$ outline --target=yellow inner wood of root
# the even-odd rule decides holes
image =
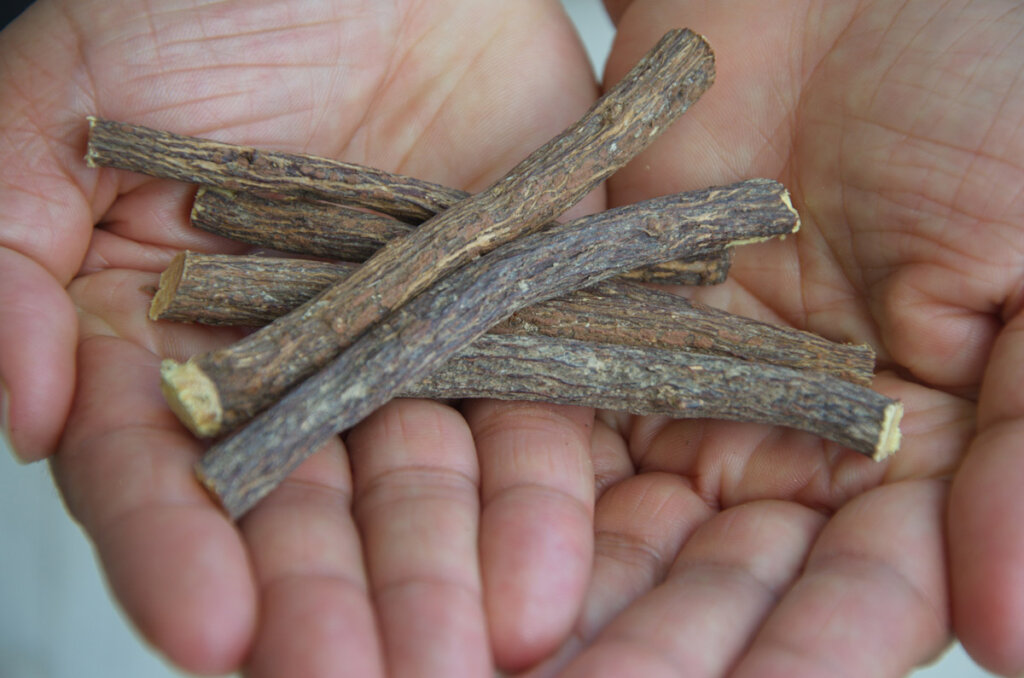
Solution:
[[[185,272],[186,262],[186,252],[182,252],[174,257],[164,272],[160,276],[157,291],[151,303],[148,315],[151,320],[158,320],[174,299],[179,285]]]
[[[199,437],[209,437],[214,435],[221,429],[222,415],[222,407],[216,386],[210,378],[193,362],[177,363],[172,360],[164,360],[161,364],[161,389],[172,410],[185,426]]]
[[[733,240],[726,245],[727,248],[734,248],[745,245],[754,244],[775,239],[785,240],[787,234],[778,235],[760,236]],[[794,220],[794,225],[790,232],[791,234],[796,233],[800,230],[801,222],[799,214],[792,202],[791,196],[788,190],[782,190],[781,200],[784,206],[793,214]]]
[[[872,458],[876,461],[882,461],[896,452],[900,447],[902,435],[899,427],[904,411],[902,402],[896,401],[886,407],[880,428],[878,440]]]

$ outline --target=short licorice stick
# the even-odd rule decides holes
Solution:
[[[361,335],[349,348],[238,431],[212,446],[196,467],[199,476],[232,517],[240,516],[334,434],[353,425],[514,312],[536,302],[594,284],[601,279],[652,262],[671,259],[794,232],[800,223],[783,187],[766,179],[679,196],[668,196],[630,206],[639,218],[618,221],[616,210],[609,210],[581,225],[575,221],[517,239],[472,262],[438,282]]]
[[[194,200],[190,220],[192,225],[202,230],[241,242],[285,252],[356,262],[364,261],[391,240],[411,232],[416,227],[391,217],[324,202],[299,199],[274,199],[248,193],[201,186]]]
[[[300,199],[274,199],[248,193],[203,187],[197,192],[191,213],[191,222],[196,228],[245,243],[286,252],[350,261],[363,261],[389,241],[412,230],[414,226],[385,215],[352,209],[326,202]],[[724,252],[710,259],[664,262],[625,273],[622,277],[640,281],[688,285],[709,285],[721,283],[727,278],[731,258]]]
[[[325,261],[257,255],[206,254],[186,251],[177,254],[162,273],[149,310],[150,319],[224,326],[260,327],[293,310],[354,271],[359,264],[342,261]]]
[[[464,192],[366,166],[302,154],[278,152],[176,134],[139,125],[89,116],[89,133],[85,158],[88,165],[132,171],[162,178],[270,196],[289,196],[329,200],[375,210],[415,224],[427,219],[463,198]]]
[[[443,399],[482,397],[579,405],[646,415],[665,415],[674,418],[707,418],[787,426],[814,434],[881,461],[899,449],[902,404],[865,387],[819,372],[690,351],[595,343],[540,335],[522,336],[489,334],[477,339],[434,372],[402,391],[401,396]]]
[[[363,332],[440,279],[494,247],[542,228],[647,146],[708,87],[713,76],[713,54],[704,39],[686,29],[668,32],[625,78],[600,99],[576,124],[535,151],[489,188],[453,205],[406,235],[389,242],[348,277],[324,291],[316,299],[228,347],[193,357],[185,364],[165,360],[161,385],[169,403],[188,428],[202,435],[213,435],[238,425],[322,367]]]
[[[836,377],[864,385],[872,382],[875,352],[868,346],[833,342],[811,333],[755,321],[695,303],[670,293],[615,279],[523,308],[489,332],[528,335],[538,334],[600,343],[692,351],[831,373]],[[260,326],[293,309],[356,268],[353,264],[253,255],[228,255],[185,252],[176,256],[162,276],[150,310],[151,319],[233,326]]]

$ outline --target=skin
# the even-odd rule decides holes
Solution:
[[[896,457],[880,465],[804,434],[761,426],[629,417],[607,412],[482,401],[452,407],[424,401],[395,401],[313,457],[237,526],[227,522],[192,480],[190,465],[201,449],[167,412],[156,385],[160,357],[182,358],[233,339],[232,332],[146,322],[146,287],[177,249],[229,251],[236,246],[187,229],[189,188],[83,166],[84,116],[93,113],[183,132],[362,162],[476,190],[579,115],[595,94],[582,52],[556,2],[430,3],[311,3],[292,15],[286,3],[145,4],[122,2],[39,3],[0,36],[0,370],[12,443],[25,459],[49,457],[68,508],[94,540],[113,590],[142,633],[173,661],[194,672],[219,673],[243,666],[250,675],[490,675],[493,667],[525,675],[899,676],[942,650],[954,631],[981,665],[1012,676],[1024,669],[1024,544],[1019,525],[1024,462],[1016,452],[1022,416],[1021,213],[1024,11],[1014,2],[643,1],[607,3],[618,30],[604,81],[614,83],[669,25],[689,26],[707,36],[718,55],[718,82],[698,105],[608,185],[607,205],[759,175],[786,182],[804,221],[798,236],[741,250],[726,284],[694,295],[731,311],[812,330],[836,340],[870,342],[880,353],[876,388],[905,402],[904,446]],[[579,210],[602,208],[604,196],[594,195]]]
[[[490,459],[478,454],[470,428],[457,411],[436,403],[396,403],[311,460],[271,499],[234,527],[196,486],[189,468],[202,449],[171,418],[156,387],[160,357],[183,358],[237,338],[235,334],[146,321],[147,287],[178,250],[229,251],[238,247],[187,227],[192,188],[83,165],[86,114],[94,114],[193,134],[343,158],[478,191],[582,114],[597,95],[597,85],[571,25],[556,1],[482,2],[159,3],[40,1],[0,35],[0,174],[0,376],[6,388],[12,446],[27,460],[49,457],[69,510],[93,539],[114,593],[145,637],[178,665],[199,673],[223,673],[244,665],[250,675],[355,675],[477,675],[488,671],[493,658],[546,651],[564,636],[582,599],[590,557],[589,423],[593,413],[567,415],[574,428],[552,459],[553,479],[537,478],[538,468],[512,469],[497,440]],[[546,542],[515,550],[551,516],[545,505],[572,518]],[[517,505],[545,491],[553,496],[525,526],[507,521]],[[523,607],[504,629],[497,627],[492,652],[486,613]],[[571,549],[571,567],[551,581],[538,573]],[[503,556],[511,551],[532,564],[520,574],[510,570]],[[604,195],[596,194],[578,209],[600,209]],[[531,597],[509,603],[523,589]]]

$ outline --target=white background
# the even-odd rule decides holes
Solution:
[[[184,675],[170,668],[137,637],[111,599],[95,563],[92,548],[66,513],[53,487],[46,465],[18,466],[4,448],[0,450],[0,678],[179,678]],[[580,29],[598,73],[612,38],[612,29],[598,0],[563,0]],[[913,678],[976,678],[990,675],[974,665],[959,646],[955,646],[938,664],[914,673]]]

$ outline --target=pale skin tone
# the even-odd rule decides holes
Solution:
[[[1024,90],[1016,75],[1024,58],[1024,13],[1015,2],[647,1],[608,3],[619,32],[604,79],[613,83],[669,26],[689,26],[708,37],[718,56],[718,81],[701,102],[581,211],[752,176],[777,177],[789,186],[805,223],[798,236],[741,252],[727,284],[696,295],[729,310],[876,346],[881,360],[875,387],[906,402],[905,443],[897,458],[880,465],[798,433],[760,426],[644,419],[534,404],[393,402],[315,456],[235,527],[194,483],[189,467],[201,449],[163,406],[156,375],[160,357],[182,358],[233,339],[233,333],[146,322],[146,285],[179,249],[235,252],[238,246],[188,230],[189,188],[83,165],[84,115],[97,114],[184,133],[343,158],[476,191],[582,113],[597,92],[580,48],[556,2],[427,2],[262,3],[41,2],[0,35],[0,367],[10,440],[26,461],[49,457],[69,509],[94,540],[113,590],[142,633],[173,661],[192,671],[218,673],[244,667],[250,675],[485,676],[493,667],[536,676],[663,676],[899,676],[944,648],[954,630],[981,665],[1009,674],[1024,672],[1024,464],[1022,327]]]

